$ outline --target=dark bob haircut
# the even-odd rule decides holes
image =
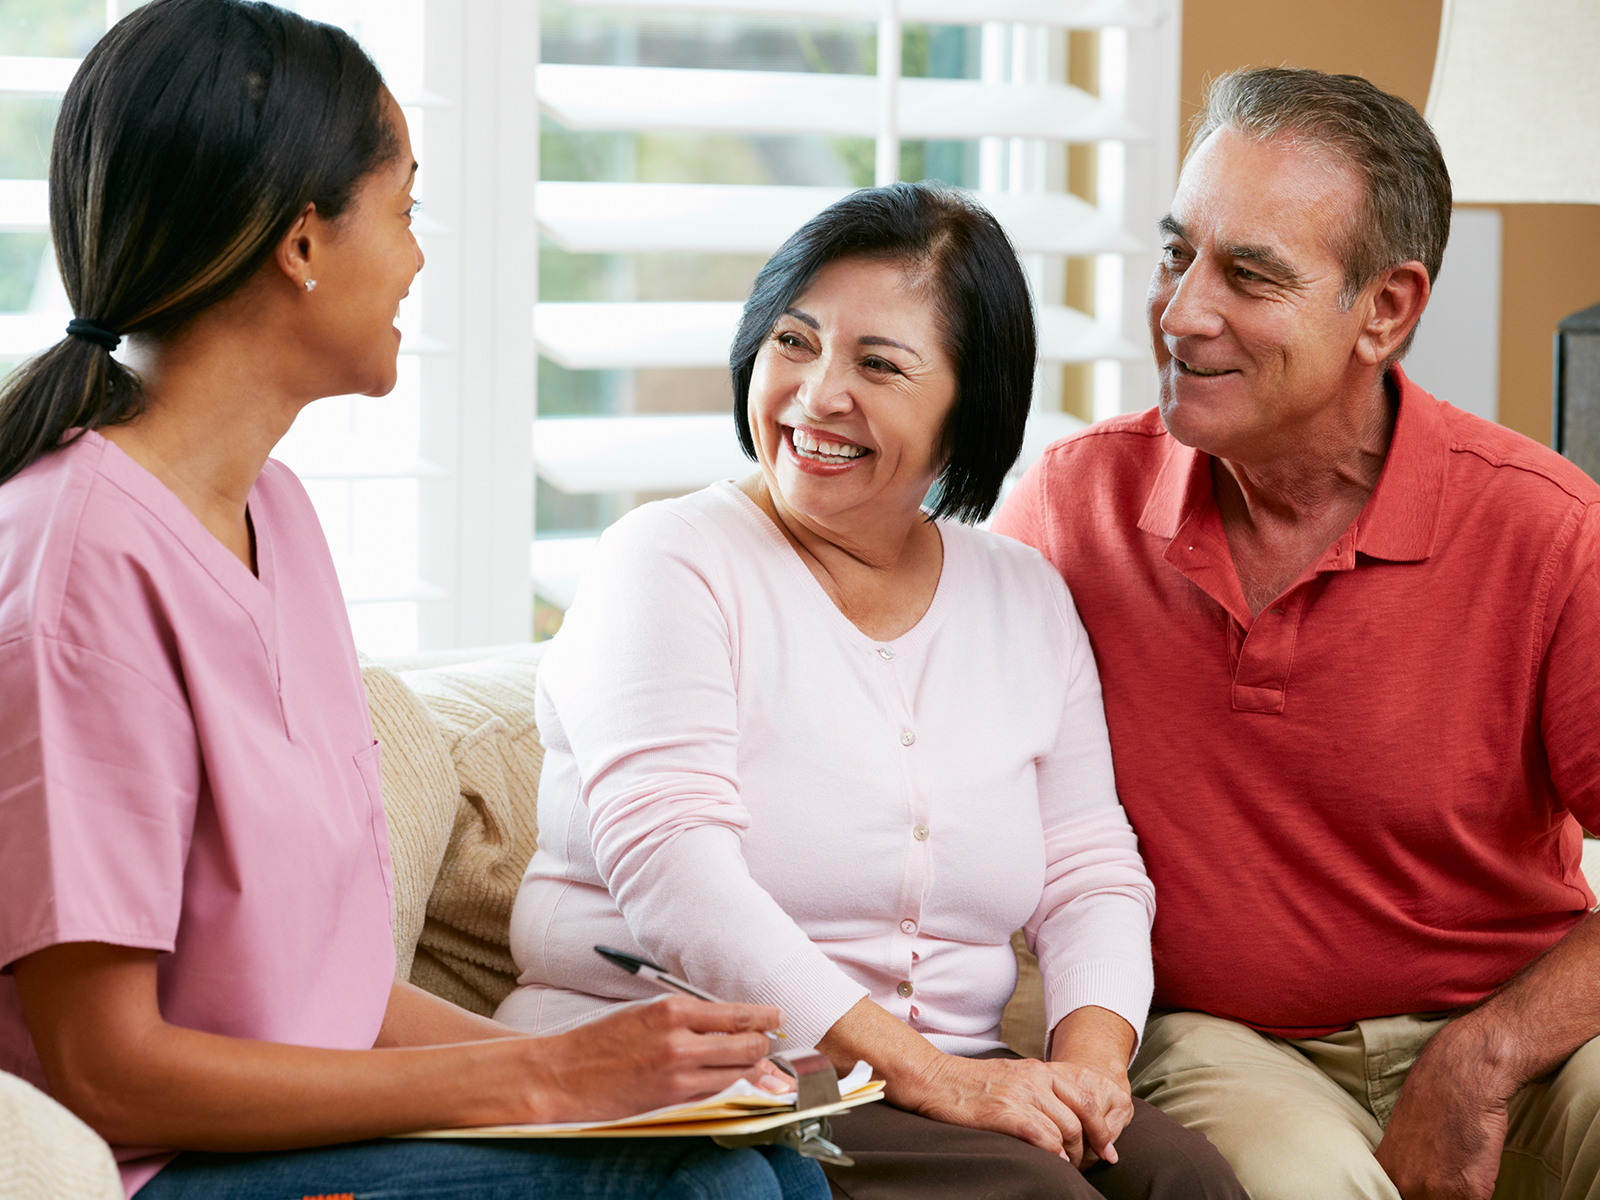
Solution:
[[[857,191],[812,218],[777,251],[757,276],[730,351],[737,431],[742,448],[752,460],[756,457],[747,404],[756,356],[781,315],[827,263],[853,257],[904,264],[911,284],[926,289],[957,378],[956,401],[943,434],[945,465],[937,481],[937,501],[931,515],[975,522],[985,517],[996,503],[1003,478],[1020,452],[1030,405],[1036,346],[1030,291],[1011,243],[991,214],[960,193],[926,183],[898,183]]]
[[[138,417],[145,401],[141,380],[109,353],[119,336],[135,335],[163,342],[179,334],[195,316],[241,289],[258,271],[307,204],[332,221],[349,206],[363,177],[394,159],[400,143],[384,112],[382,78],[370,59],[347,33],[266,4],[241,0],[154,0],[118,22],[86,56],[64,97],[53,140],[49,187],[52,237],[63,283],[76,318],[104,330],[93,340],[68,336],[9,375],[0,391],[0,484],[58,445],[68,429],[103,429]]]

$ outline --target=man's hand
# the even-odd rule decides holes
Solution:
[[[1403,1086],[1375,1157],[1406,1200],[1489,1200],[1494,1190],[1508,1124],[1507,1101],[1517,1088],[1499,1079],[1493,1065],[1499,1056],[1490,1053],[1480,1032],[1463,1021],[1445,1027],[1429,1042]]]

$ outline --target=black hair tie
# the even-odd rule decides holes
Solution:
[[[114,351],[120,343],[122,336],[115,331],[92,320],[75,318],[66,325],[66,332],[70,336],[98,344],[108,351]]]

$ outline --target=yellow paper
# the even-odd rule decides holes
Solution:
[[[720,1094],[703,1100],[605,1122],[507,1125],[430,1130],[396,1136],[408,1138],[465,1139],[591,1137],[654,1137],[732,1135],[761,1132],[802,1118],[834,1114],[880,1099],[885,1084],[880,1080],[870,1080],[848,1092],[838,1103],[801,1111],[768,1095]]]

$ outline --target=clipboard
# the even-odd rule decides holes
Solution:
[[[775,1057],[771,1060],[797,1078],[797,1098],[794,1106],[755,1112],[734,1103],[709,1110],[706,1116],[682,1118],[681,1110],[695,1106],[682,1106],[613,1121],[584,1124],[540,1125],[507,1125],[428,1130],[393,1136],[404,1139],[622,1138],[707,1136],[729,1148],[768,1144],[786,1145],[805,1156],[843,1165],[854,1164],[832,1140],[830,1118],[883,1098],[883,1081],[872,1081],[841,1099],[836,1071],[826,1057],[814,1051]],[[726,1110],[743,1107],[747,1115],[737,1115]]]

